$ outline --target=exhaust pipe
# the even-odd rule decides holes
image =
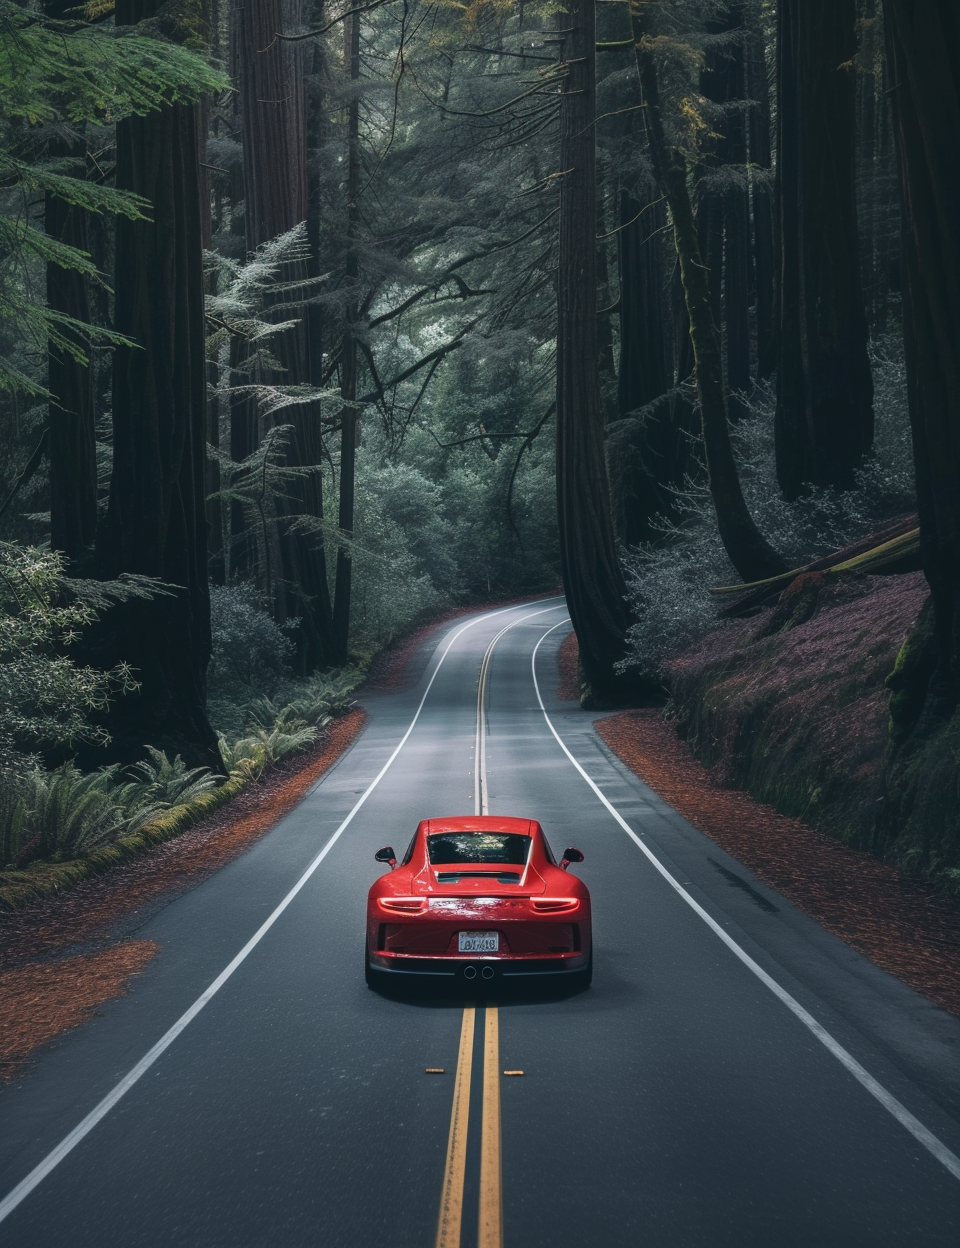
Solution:
[[[493,979],[495,974],[494,968],[489,965],[485,965],[483,968],[481,973],[483,978],[488,981]]]
[[[471,981],[477,977],[477,968],[472,965],[467,965],[463,971],[464,978]]]

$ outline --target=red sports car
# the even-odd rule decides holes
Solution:
[[[569,847],[558,865],[538,821],[496,816],[469,816],[422,820],[399,866],[392,846],[379,850],[374,857],[392,868],[370,887],[367,910],[366,975],[368,984],[378,985],[402,976],[444,976],[480,986],[491,981],[549,976],[585,988],[592,976],[591,902],[586,884],[566,871],[568,864],[583,861],[583,853]]]

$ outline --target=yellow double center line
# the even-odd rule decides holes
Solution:
[[[485,1008],[479,1209],[478,1214],[478,1248],[502,1248],[501,1152],[498,1011],[493,1005]],[[476,1009],[472,1006],[466,1006],[463,1016],[439,1219],[435,1248],[460,1248],[467,1147]]]

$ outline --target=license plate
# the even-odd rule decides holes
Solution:
[[[499,951],[499,933],[493,932],[474,931],[476,932],[459,932],[459,953],[493,953]]]

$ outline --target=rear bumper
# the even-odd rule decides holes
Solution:
[[[589,952],[584,951],[558,956],[519,955],[511,957],[447,956],[425,958],[406,954],[372,953],[368,954],[370,970],[388,975],[435,977],[451,980],[459,979],[480,984],[513,979],[524,980],[536,977],[560,977],[582,973],[589,964]]]

